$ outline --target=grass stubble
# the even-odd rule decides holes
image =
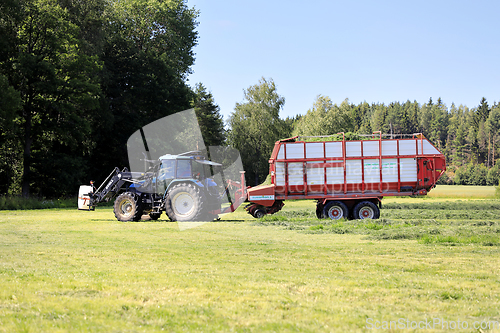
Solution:
[[[407,320],[416,322],[436,319],[467,322],[471,332],[473,322],[491,323],[500,320],[498,312],[500,300],[499,220],[500,204],[493,200],[441,200],[391,199],[383,207],[381,220],[333,222],[314,218],[314,202],[288,202],[281,213],[256,221],[242,210],[223,216],[221,220],[183,231],[162,217],[159,222],[120,223],[116,221],[110,208],[89,212],[64,209],[0,212],[0,332],[122,332],[239,331],[243,332],[280,331],[321,332],[368,331],[366,322]],[[444,331],[440,326],[433,331]]]

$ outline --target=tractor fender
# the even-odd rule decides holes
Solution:
[[[166,189],[164,193],[164,197],[166,197],[167,194],[170,189],[175,185],[181,183],[192,183],[201,188],[205,187],[204,186],[200,181],[192,179],[180,179],[171,182]]]

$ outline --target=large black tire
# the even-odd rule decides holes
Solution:
[[[258,208],[254,210],[252,216],[256,218],[260,218],[258,219],[265,217],[263,216],[267,215],[267,213],[264,209],[260,208]]]
[[[205,220],[209,217],[204,214],[205,199],[203,193],[201,193],[198,187],[190,183],[180,183],[175,185],[168,191],[165,202],[166,215],[173,221],[200,221]]]
[[[354,219],[378,219],[380,215],[380,211],[378,207],[373,203],[369,201],[362,201],[356,205],[353,212],[354,216]]]
[[[323,205],[319,202],[317,204],[316,211],[316,215],[318,219],[323,219],[325,218],[324,213],[324,209]]]
[[[349,214],[347,206],[342,202],[340,201],[330,201],[325,205],[324,209],[323,214],[325,218],[329,218],[333,220],[338,220],[343,218],[347,219]]]
[[[133,221],[140,221],[142,214],[142,206],[140,201],[140,197],[134,194],[129,192],[125,192],[117,197],[114,203],[114,213],[116,218],[120,221],[126,222]]]

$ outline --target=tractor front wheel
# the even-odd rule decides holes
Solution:
[[[165,202],[165,207],[168,217],[173,221],[200,221],[206,219],[208,216],[203,216],[205,200],[203,195],[200,191],[194,184],[186,183],[180,183],[172,187],[167,194]]]
[[[140,197],[130,192],[125,192],[127,193],[123,193],[117,197],[114,203],[114,213],[116,218],[120,221],[126,222],[133,221],[140,221],[142,214],[142,210],[141,206]]]

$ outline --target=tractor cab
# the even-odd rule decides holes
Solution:
[[[215,169],[221,167],[222,165],[205,159],[205,157],[199,154],[201,152],[189,152],[178,155],[164,155],[159,158],[160,162],[156,179],[154,180],[156,183],[156,192],[160,194],[166,193],[166,192],[174,183],[179,181],[186,182],[186,181],[195,183],[197,186],[208,189],[208,188],[218,186],[211,177],[215,173]]]

